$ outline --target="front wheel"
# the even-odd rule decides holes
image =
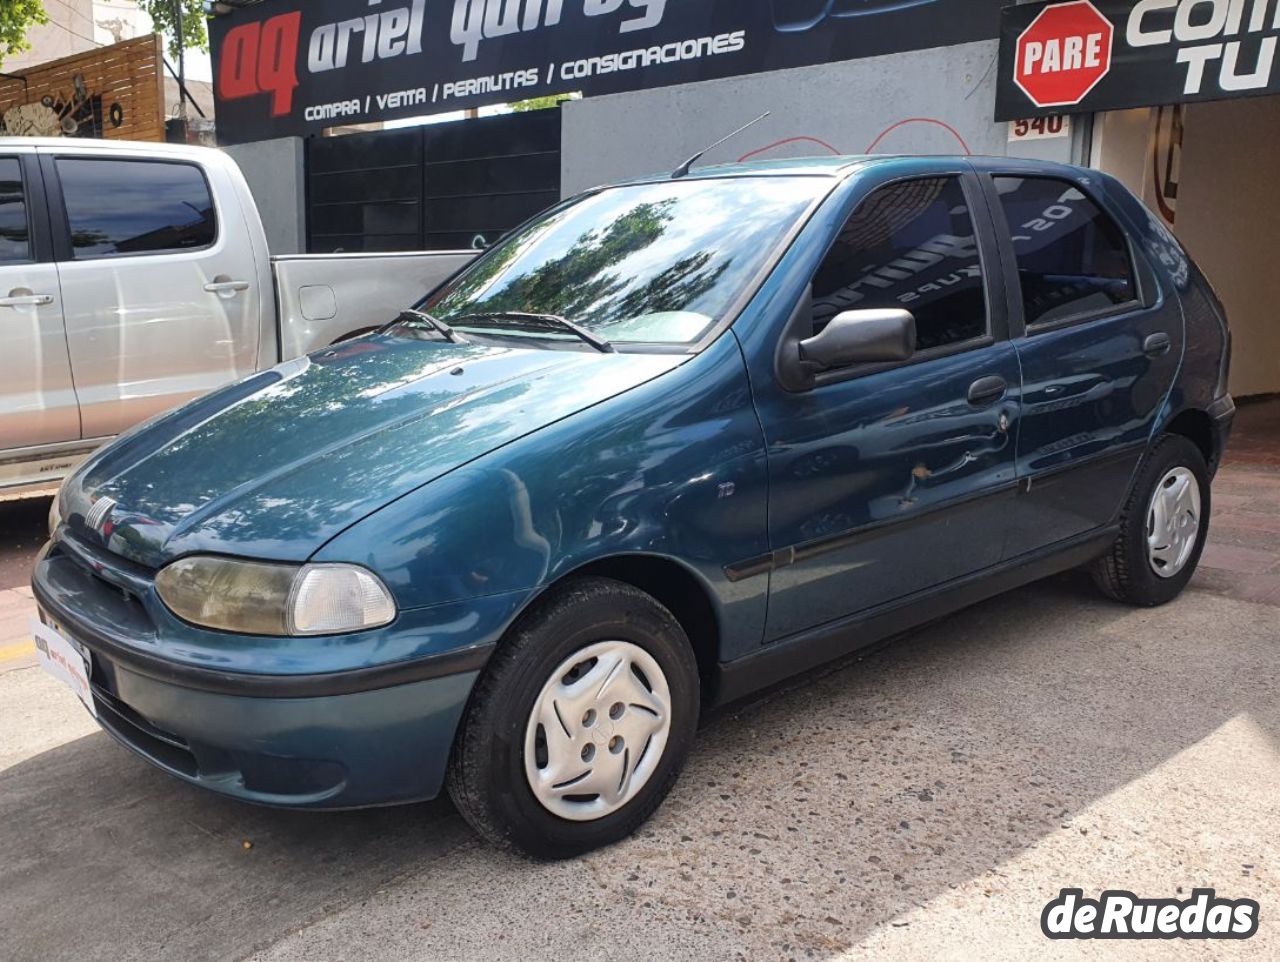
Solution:
[[[631,586],[599,577],[569,582],[535,605],[507,635],[476,685],[450,762],[449,786],[452,799],[469,823],[488,839],[540,858],[567,858],[619,840],[633,833],[659,805],[677,778],[696,732],[699,707],[699,679],[693,651],[676,618],[653,598]]]
[[[1129,500],[1121,516],[1121,530],[1112,549],[1092,566],[1095,583],[1111,598],[1139,606],[1158,606],[1173,600],[1182,592],[1196,570],[1209,530],[1211,502],[1210,481],[1203,456],[1195,444],[1179,435],[1164,435],[1153,446],[1140,469]]]

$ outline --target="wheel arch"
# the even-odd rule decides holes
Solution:
[[[585,577],[602,577],[628,584],[648,594],[669,610],[680,624],[690,642],[698,665],[700,684],[704,704],[708,703],[713,693],[719,665],[722,632],[721,621],[712,590],[700,576],[686,565],[668,556],[643,553],[625,553],[593,559],[565,573],[546,586],[536,597],[541,598],[567,581]]]
[[[1195,444],[1203,456],[1212,476],[1220,461],[1222,455],[1212,419],[1208,413],[1197,408],[1187,408],[1174,415],[1163,427],[1161,433],[1177,435],[1185,438]]]

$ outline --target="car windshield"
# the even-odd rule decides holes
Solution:
[[[688,345],[700,340],[728,311],[803,213],[830,186],[828,181],[813,177],[783,176],[674,181],[605,189],[545,215],[501,242],[459,277],[418,307],[426,314],[464,332],[582,343],[561,321],[568,321],[610,345],[641,344]]]

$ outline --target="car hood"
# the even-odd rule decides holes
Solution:
[[[666,355],[605,354],[446,342],[387,334],[362,339],[294,361],[227,387],[133,431],[102,450],[73,475],[62,491],[61,511],[71,531],[151,569],[182,555],[204,552],[302,562],[336,534],[395,499],[507,443],[632,388],[678,366],[687,357]]]

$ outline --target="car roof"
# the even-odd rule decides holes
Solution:
[[[997,171],[1032,170],[1044,173],[1055,172],[1074,176],[1085,173],[1084,169],[1060,163],[1007,157],[972,155],[877,154],[779,158],[695,167],[686,178],[690,180],[772,176],[804,176],[843,179],[860,170],[899,165],[919,173],[920,161],[933,162],[940,167],[954,167],[958,164],[970,164],[981,170]],[[613,186],[664,182],[671,179],[671,172],[665,172],[621,181]]]
[[[877,161],[885,160],[883,156],[820,156],[776,158],[732,163],[715,164],[694,167],[685,179],[691,180],[770,176],[806,176],[832,178],[842,178],[851,171]],[[614,185],[656,183],[672,179],[672,171],[665,171],[624,180]]]
[[[222,155],[222,151],[211,148],[181,144],[89,138],[23,137],[0,136],[0,148],[34,148],[63,153],[76,152],[89,152],[100,155],[113,155],[128,156],[138,154],[150,157],[208,161],[211,155]]]

